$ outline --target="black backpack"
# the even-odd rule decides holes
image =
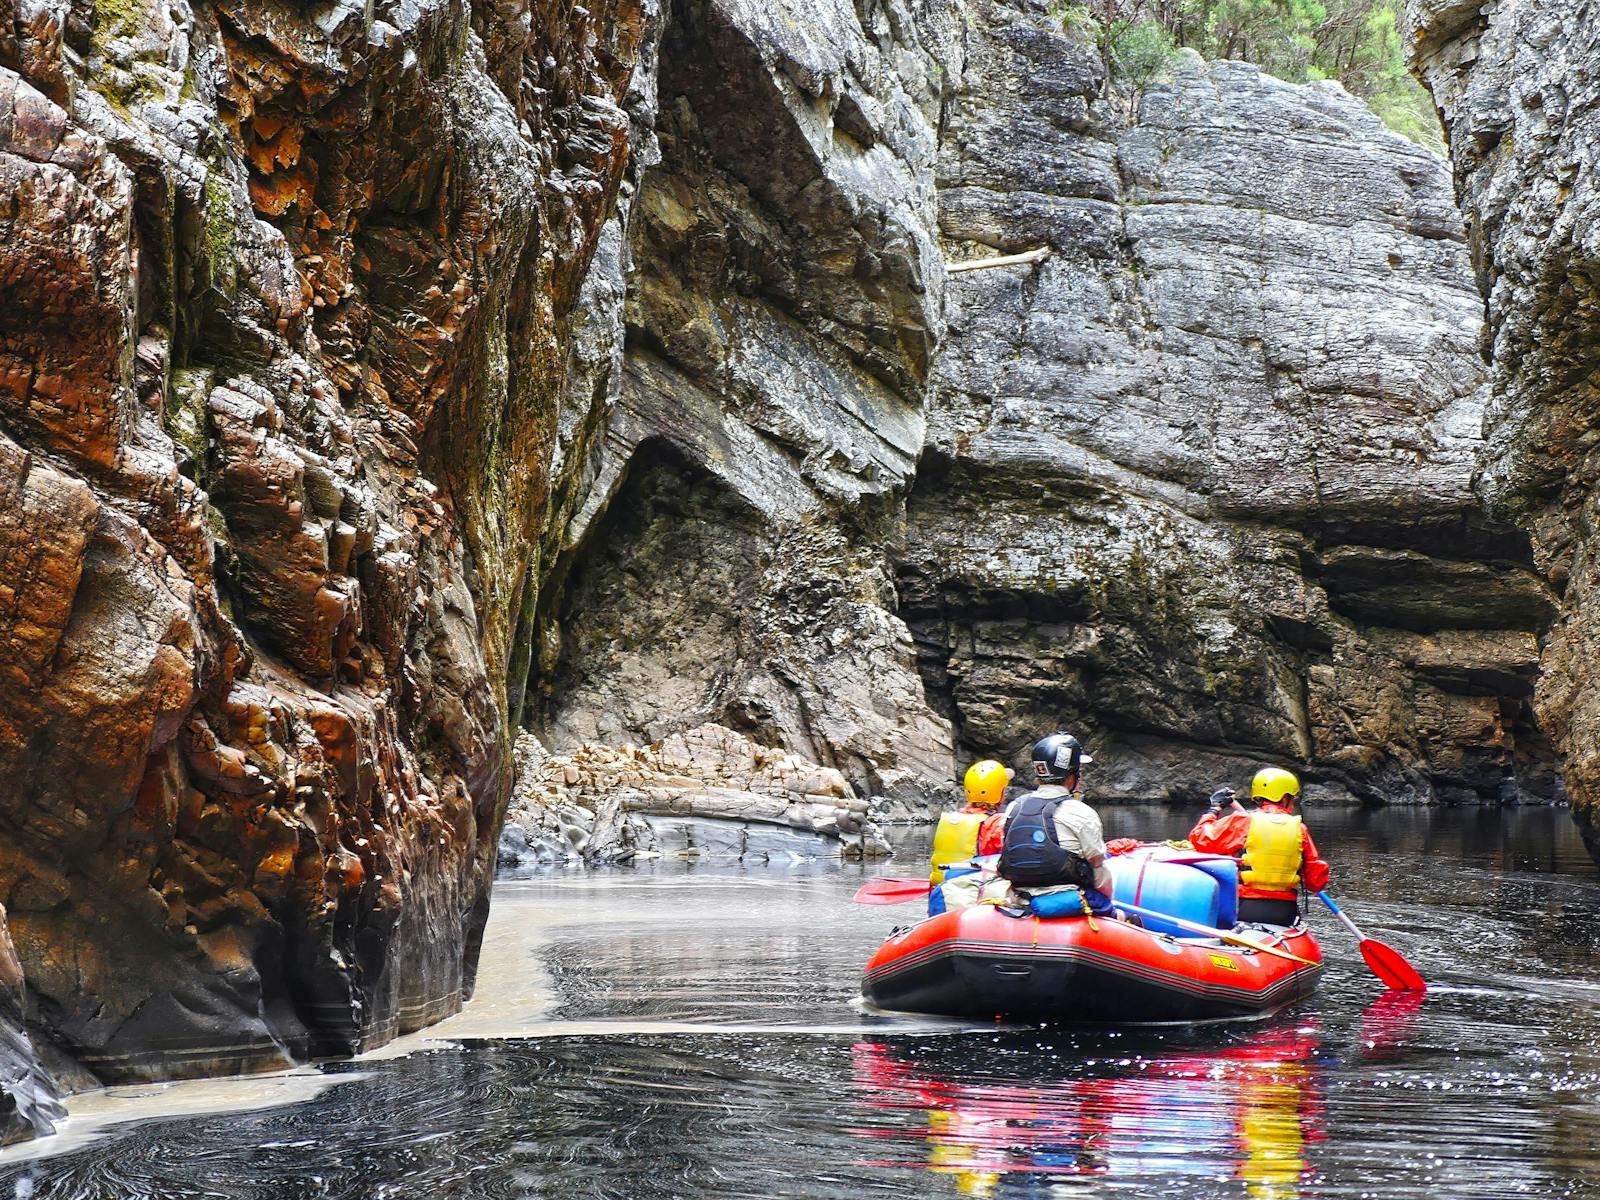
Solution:
[[[1086,889],[1095,888],[1094,870],[1084,858],[1062,847],[1059,842],[1054,823],[1055,810],[1059,801],[1030,793],[1018,799],[1004,826],[1004,841],[999,863],[999,874],[1015,884],[1037,886],[1073,884]]]

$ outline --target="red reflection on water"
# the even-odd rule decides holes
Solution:
[[[1397,1057],[1410,1042],[1417,1016],[1426,1000],[1426,993],[1417,991],[1387,991],[1364,1010],[1361,1025],[1362,1057],[1370,1061],[1383,1061]]]
[[[875,1157],[872,1165],[922,1167],[956,1176],[957,1191],[965,1195],[1026,1194],[1062,1174],[1136,1176],[1175,1174],[1240,1180],[1255,1200],[1290,1200],[1306,1173],[1305,1146],[1323,1137],[1320,1039],[1313,1024],[1268,1031],[1239,1046],[1086,1064],[1086,1070],[1111,1074],[1031,1083],[996,1076],[996,1066],[958,1073],[947,1062],[919,1060],[915,1048],[865,1040],[853,1046],[854,1078],[866,1124],[852,1132],[892,1149],[895,1142],[917,1141],[902,1157]],[[898,1124],[876,1122],[886,1112],[923,1112],[924,1129],[912,1131]]]

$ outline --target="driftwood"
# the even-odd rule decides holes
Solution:
[[[1040,261],[1051,253],[1050,247],[1043,246],[1036,249],[1016,254],[950,263],[946,264],[946,273],[957,273],[1013,265],[1028,264]]]

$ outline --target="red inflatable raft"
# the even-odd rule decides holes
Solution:
[[[1050,919],[979,905],[946,912],[894,933],[877,951],[865,969],[861,993],[874,1006],[888,1010],[984,1019],[1105,1024],[1190,1022],[1261,1016],[1307,996],[1315,989],[1323,967],[1320,948],[1310,932],[1299,926],[1274,934],[1252,930],[1252,935],[1307,963],[1210,939],[1177,938],[1113,919],[1077,917]]]

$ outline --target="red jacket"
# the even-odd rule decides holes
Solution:
[[[1196,850],[1239,857],[1244,851],[1250,828],[1251,812],[1242,811],[1205,814],[1190,832],[1189,840]],[[1319,891],[1327,886],[1330,872],[1327,862],[1321,858],[1307,827],[1302,823],[1302,861],[1299,873],[1304,886],[1312,891]],[[1267,899],[1297,899],[1295,892],[1269,891],[1241,884],[1240,897]],[[1292,808],[1263,801],[1259,806],[1259,811],[1269,813],[1290,813]]]
[[[973,804],[968,804],[960,811],[972,814],[983,814],[985,818],[981,825],[977,836],[976,855],[980,857],[1000,853],[1003,847],[1003,833],[1004,821],[1003,812],[996,807]]]

